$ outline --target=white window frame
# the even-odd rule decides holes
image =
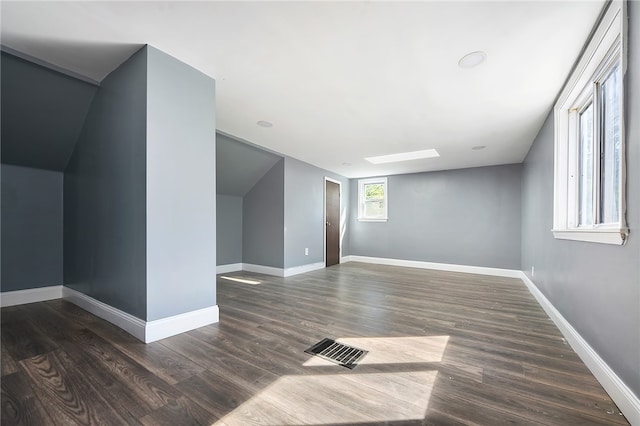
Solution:
[[[369,222],[386,222],[388,219],[388,182],[386,177],[363,179],[358,180],[358,221]],[[380,184],[384,185],[384,203],[383,216],[377,217],[368,217],[364,216],[365,209],[364,208],[364,198],[365,192],[363,187],[368,184]]]
[[[554,238],[621,245],[625,243],[629,232],[625,222],[626,171],[625,148],[624,76],[627,68],[626,5],[625,1],[615,0],[610,3],[593,36],[558,99],[554,108],[555,135],[554,168],[554,213],[553,234]],[[613,62],[620,61],[622,79],[621,86],[621,103],[622,107],[621,128],[621,151],[620,214],[618,223],[597,224],[589,226],[578,226],[579,196],[579,148],[577,116],[580,109],[588,97],[584,94],[591,89]]]

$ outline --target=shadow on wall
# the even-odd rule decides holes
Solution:
[[[69,71],[78,74],[74,77],[84,77],[97,82],[101,81],[146,44],[135,43],[113,43],[98,41],[84,41],[44,38],[21,35],[19,39],[13,39],[11,35],[3,35],[3,50],[15,55],[49,67],[61,71]]]

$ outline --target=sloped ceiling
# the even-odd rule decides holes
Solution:
[[[100,81],[133,52],[133,45],[150,44],[216,79],[216,123],[219,131],[349,177],[355,177],[504,164],[522,161],[606,2],[602,1],[553,1],[334,1],[72,2],[2,1],[2,44],[11,48]],[[383,165],[369,164],[364,157],[435,148],[442,157]],[[461,69],[457,61],[468,52],[486,51],[487,61],[474,69]],[[262,119],[274,123],[267,129],[255,124]],[[482,150],[471,149],[477,145],[487,146]]]
[[[0,65],[2,70],[1,87],[1,163],[59,171],[63,171],[71,155],[97,87],[93,85],[51,70],[3,52],[1,56]]]
[[[3,52],[0,63],[2,68],[1,99],[2,144],[1,159],[3,163],[50,170],[63,171],[71,155],[95,93],[99,87]],[[221,134],[217,134],[217,193],[229,195],[244,196],[282,157]]]
[[[217,193],[227,195],[244,196],[282,157],[265,151],[233,139],[218,133],[216,137],[216,157]]]

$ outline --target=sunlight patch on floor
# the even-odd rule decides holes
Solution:
[[[232,277],[226,276],[220,276],[221,279],[224,279],[230,281],[242,283],[247,284],[256,285],[261,284],[261,281],[247,279],[245,278]]]
[[[217,422],[215,426],[256,425],[343,424],[362,422],[376,422],[417,420],[425,418],[431,393],[438,373],[434,370],[430,371],[387,373],[292,376],[285,376],[280,378]]]
[[[369,351],[369,353],[357,365],[424,363],[441,362],[450,336],[412,336],[410,337],[374,337],[340,338],[335,341],[340,343]],[[313,355],[309,360],[305,362],[303,366],[327,366],[336,364]]]

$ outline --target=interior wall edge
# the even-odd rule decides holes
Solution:
[[[0,49],[1,51],[23,60],[53,71],[98,87],[100,86],[100,82],[91,78],[43,60],[19,51],[5,45],[0,44]]]
[[[149,343],[214,323],[219,322],[219,308],[215,305],[200,309],[151,321],[145,321],[84,294],[67,287],[62,287],[62,298],[87,311],[109,322],[122,329],[144,343]]]

